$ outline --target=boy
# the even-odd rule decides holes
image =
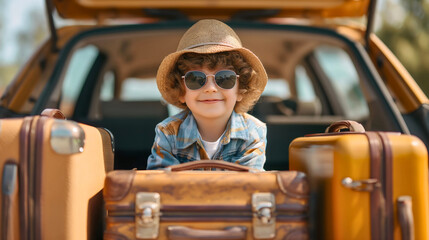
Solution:
[[[193,25],[183,36],[179,43],[178,50],[164,58],[160,66],[156,77],[158,88],[166,101],[185,110],[180,113],[168,118],[157,125],[155,141],[148,159],[148,169],[164,168],[173,165],[203,159],[209,159],[222,160],[262,170],[265,162],[266,132],[266,125],[252,116],[246,113],[259,98],[265,87],[267,80],[267,76],[264,68],[258,57],[249,50],[242,47],[240,39],[230,27],[218,20],[201,20]]]

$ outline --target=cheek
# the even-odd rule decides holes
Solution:
[[[238,102],[240,102],[243,98],[245,90],[243,89],[239,89],[239,86],[238,81],[236,85],[234,88],[235,88],[236,100]]]
[[[239,92],[237,94],[237,102],[240,102],[243,98],[243,94]]]
[[[185,103],[186,102],[186,98],[185,97],[187,93],[187,90],[183,83],[182,84],[181,86],[182,88],[180,92],[179,100],[181,103]]]

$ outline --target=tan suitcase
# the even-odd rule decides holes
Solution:
[[[333,124],[327,129],[329,133],[312,135],[295,139],[290,146],[290,169],[307,173],[314,195],[312,200],[317,199],[312,206],[312,212],[318,212],[320,217],[313,225],[320,239],[429,239],[428,157],[426,148],[421,140],[414,136],[396,133],[376,132],[365,132],[362,126],[352,121],[341,121]],[[347,128],[355,132],[337,132],[344,128]]]
[[[101,239],[103,230],[103,209],[102,190],[105,176],[113,167],[113,155],[112,140],[107,131],[71,121],[53,118],[62,116],[58,111],[45,111],[42,116],[38,116],[10,119],[0,119],[0,182],[2,186],[1,205],[1,239],[56,239]]]
[[[113,171],[108,174],[105,182],[104,195],[108,212],[104,239],[282,239],[308,239],[307,227],[308,201],[308,187],[305,174],[298,172],[249,172],[249,168],[227,162],[214,160],[201,160],[174,166],[166,170],[145,170],[141,171],[133,170]],[[185,171],[200,168],[215,168],[226,169],[235,171]]]

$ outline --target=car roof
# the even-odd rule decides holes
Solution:
[[[60,16],[67,19],[88,20],[92,19],[96,20],[105,19],[126,19],[152,17],[178,18],[183,17],[194,19],[203,18],[207,18],[228,19],[236,17],[285,17],[302,18],[306,19],[311,18],[321,19],[343,17],[361,17],[367,14],[369,8],[370,0],[271,0],[269,1],[263,0],[183,0],[179,1],[175,0],[52,0]]]

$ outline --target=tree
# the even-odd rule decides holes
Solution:
[[[7,63],[0,62],[0,94],[2,93],[5,87],[13,78],[17,73],[20,68],[28,59],[38,46],[48,35],[47,22],[43,6],[43,0],[38,0],[34,2],[40,4],[31,4],[25,6],[33,8],[25,8],[23,12],[25,12],[24,16],[17,16],[24,19],[26,24],[22,29],[11,29],[14,31],[5,31],[5,24],[11,19],[5,19],[5,11],[9,10],[11,6],[22,5],[22,1],[11,1],[6,4],[6,0],[0,0],[0,49],[10,48],[17,49]],[[11,36],[13,41],[5,42],[6,37],[11,38]],[[5,57],[0,56],[0,59]]]
[[[387,6],[382,9],[389,9],[381,13],[382,26],[377,34],[400,60],[423,90],[424,92],[429,93],[429,81],[426,79],[429,74],[429,2],[420,0],[403,0],[397,5],[391,2],[386,2]],[[401,21],[395,22],[392,25],[392,15],[393,17],[399,12],[398,7],[402,8],[402,12],[403,16]],[[392,11],[392,9],[397,9],[396,11]]]

